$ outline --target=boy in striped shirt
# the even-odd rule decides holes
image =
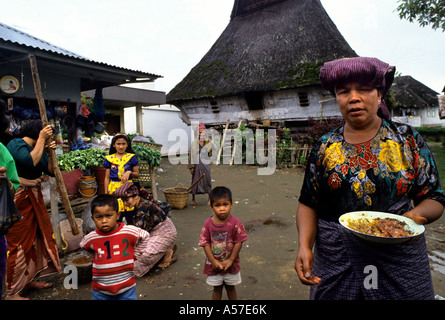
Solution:
[[[91,203],[92,218],[96,225],[96,230],[91,232],[82,239],[80,247],[87,250],[91,255],[93,262],[92,300],[137,300],[136,293],[136,283],[134,275],[134,261],[142,252],[148,241],[149,233],[143,229],[117,222],[119,216],[118,211],[119,206],[116,198],[109,194],[102,194],[93,199]]]

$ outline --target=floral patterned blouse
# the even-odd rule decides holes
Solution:
[[[141,201],[138,207],[131,211],[121,212],[119,219],[121,222],[124,216],[128,224],[138,227],[150,232],[160,223],[166,220],[167,216],[157,203],[150,199],[145,199],[141,197]]]
[[[299,201],[307,206],[317,209],[318,217],[331,221],[335,221],[343,214],[347,212],[364,210],[369,211],[379,211],[402,214],[412,209],[412,200],[415,205],[426,199],[433,199],[445,205],[445,197],[441,188],[437,170],[432,153],[423,139],[415,129],[406,125],[383,120],[380,130],[374,138],[364,143],[356,144],[350,144],[345,141],[343,135],[343,126],[325,135],[315,144],[309,157]]]
[[[116,154],[108,155],[106,156],[104,162],[104,168],[110,169],[110,181],[121,181],[123,174],[127,171],[133,171],[133,167],[138,166],[138,160],[134,153],[127,153],[120,158],[116,158]]]

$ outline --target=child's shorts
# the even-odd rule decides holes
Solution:
[[[241,283],[241,275],[239,271],[237,274],[232,274],[228,273],[224,274],[210,275],[207,276],[206,283],[212,286],[219,286],[224,284],[229,285],[237,285]]]
[[[91,288],[92,296],[92,300],[137,300],[136,290],[136,286],[134,285],[133,287],[126,291],[120,294],[114,295],[108,295],[96,290],[92,289]]]

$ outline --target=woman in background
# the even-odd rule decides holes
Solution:
[[[3,139],[4,135],[0,135],[0,176],[6,176],[10,183],[10,188],[13,195],[17,189],[20,185],[20,183],[15,164],[14,160],[8,150],[4,145],[12,139]],[[6,238],[4,234],[0,234],[0,298],[1,300],[4,280],[6,271],[7,251],[8,251]],[[0,99],[0,131],[6,135],[9,128],[9,120],[6,116],[6,110],[7,112],[6,103]]]
[[[120,222],[124,216],[127,223],[146,230],[150,235],[147,245],[143,252],[134,263],[134,269],[136,277],[141,277],[145,274],[163,258],[158,266],[161,268],[168,268],[177,258],[173,256],[177,248],[175,244],[177,233],[176,229],[172,221],[151,197],[148,192],[137,184],[129,182],[124,184],[113,193],[117,197],[122,199],[126,206],[135,208],[135,210],[121,213]]]
[[[210,160],[211,154],[211,144],[212,142],[208,139],[205,125],[200,121],[198,129],[198,138],[193,141],[191,148],[188,167],[192,176],[192,184],[196,182],[203,174],[204,176],[191,190],[192,197],[192,201],[191,203],[194,209],[196,206],[196,194],[209,194],[212,189],[211,178]],[[208,157],[208,161],[203,162],[201,157],[204,152]]]
[[[21,127],[21,138],[15,138],[8,143],[7,147],[15,161],[20,182],[20,186],[17,190],[14,201],[23,218],[13,225],[6,236],[9,253],[7,264],[6,287],[6,299],[16,300],[23,299],[19,294],[24,287],[39,289],[51,287],[51,283],[33,280],[37,275],[42,276],[57,272],[62,273],[57,248],[49,215],[43,199],[41,184],[43,180],[42,173],[53,175],[53,167],[45,151],[47,140],[52,136],[53,130],[49,125],[42,129],[42,120],[30,120]],[[53,140],[49,145],[49,148],[57,148]]]

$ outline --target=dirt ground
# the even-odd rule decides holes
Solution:
[[[212,165],[212,186],[224,185],[232,189],[234,205],[232,213],[244,223],[248,234],[248,240],[241,249],[242,283],[237,288],[238,298],[244,300],[308,300],[309,288],[301,284],[293,268],[297,251],[297,231],[295,225],[295,215],[297,204],[297,196],[301,187],[303,171],[297,168],[278,169],[272,176],[258,176],[256,167],[245,165]],[[197,208],[189,206],[181,210],[172,210],[172,219],[178,231],[177,246],[177,261],[168,268],[163,270],[155,268],[143,277],[137,280],[137,294],[139,300],[210,300],[212,288],[205,283],[205,277],[202,273],[205,257],[203,249],[197,245],[201,228],[206,218],[213,214],[207,204],[207,195],[197,195]],[[439,221],[427,226],[426,234],[430,257],[435,294],[445,297],[445,214]],[[68,274],[52,275],[50,280],[54,282],[54,286],[49,289],[23,292],[23,296],[36,300],[91,300],[90,282],[80,283],[78,289],[65,289],[63,283]],[[190,185],[190,174],[186,165],[171,165],[166,157],[161,164],[161,170],[156,173],[160,200],[165,200],[162,189],[176,186],[180,183],[187,187]],[[62,262],[67,257],[61,256]]]

